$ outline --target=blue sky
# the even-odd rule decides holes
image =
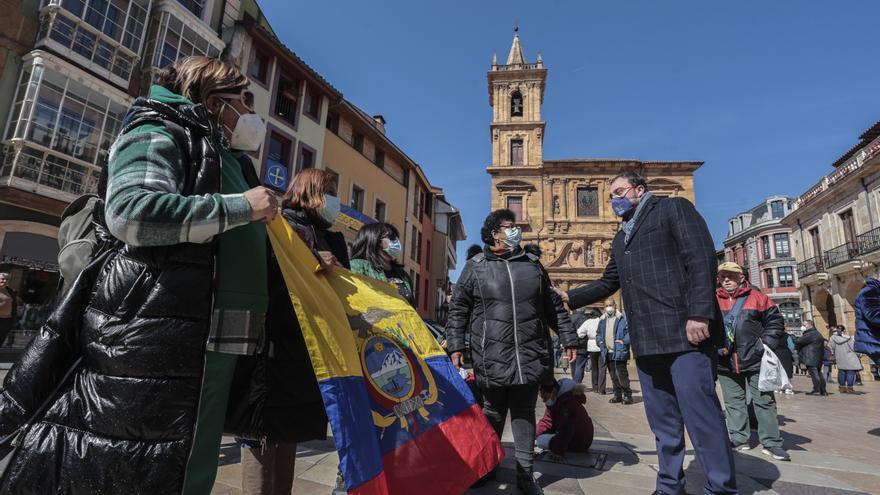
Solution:
[[[388,136],[423,167],[432,183],[444,188],[450,201],[461,209],[469,239],[459,246],[460,257],[469,244],[478,241],[480,223],[489,209],[490,181],[485,169],[491,158],[488,125],[491,118],[486,79],[493,52],[504,62],[517,21],[527,60],[533,61],[539,49],[549,73],[543,111],[547,124],[544,158],[605,157],[651,160],[701,160],[707,163],[696,173],[696,200],[718,246],[726,233],[727,219],[774,194],[799,195],[831,170],[831,163],[857,142],[858,136],[880,118],[880,72],[873,57],[880,1],[756,1],[718,2],[694,1],[450,1],[446,2],[384,1],[379,2],[345,1],[295,2],[262,0],[261,5],[280,38],[351,100],[369,113],[385,115]],[[523,14],[541,9],[537,17]]]

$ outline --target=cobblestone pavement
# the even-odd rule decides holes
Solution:
[[[796,495],[830,494],[849,495],[880,492],[880,382],[865,382],[864,387],[857,387],[858,395],[840,394],[831,386],[832,395],[828,397],[807,396],[803,392],[809,390],[809,378],[796,376],[793,383],[799,392],[794,395],[778,395],[779,411],[785,444],[792,457],[792,462],[778,462],[762,454],[760,448],[735,454],[740,493]],[[591,494],[631,495],[651,493],[654,488],[657,460],[653,436],[648,428],[638,388],[638,382],[634,382],[636,403],[630,406],[608,404],[608,397],[589,392],[587,406],[596,426],[596,438],[589,454],[569,455],[563,463],[539,461],[535,464],[540,482],[548,495]],[[298,495],[328,495],[335,480],[337,458],[330,440],[301,445],[296,456],[294,493]],[[239,449],[230,437],[224,439],[217,482],[212,495],[240,495]],[[509,456],[502,463],[498,481],[467,493],[471,495],[516,493],[511,435],[507,429],[502,440]],[[689,494],[701,494],[704,479],[689,442],[685,464]],[[455,473],[438,473],[439,477]],[[538,416],[544,412],[539,405]],[[753,434],[752,445],[757,445]]]

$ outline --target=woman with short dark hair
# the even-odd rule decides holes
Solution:
[[[535,410],[539,384],[553,378],[550,328],[555,329],[571,360],[574,356],[577,338],[561,299],[552,289],[550,280],[537,255],[525,251],[520,245],[522,234],[512,210],[500,209],[488,215],[481,230],[481,238],[485,244],[483,251],[468,260],[454,289],[447,322],[447,348],[454,365],[460,368],[467,334],[469,338],[476,382],[484,398],[483,411],[500,439],[509,410],[514,439],[517,468],[517,486],[528,495],[543,493],[533,477],[535,430]]]

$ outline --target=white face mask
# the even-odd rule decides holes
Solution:
[[[267,130],[266,124],[260,116],[254,113],[248,113],[242,114],[230,104],[223,102],[239,115],[235,128],[232,131],[230,139],[230,147],[234,149],[245,151],[254,151],[258,150],[264,141]]]
[[[615,314],[615,308],[610,306],[605,308],[606,309],[606,313],[610,316]]]

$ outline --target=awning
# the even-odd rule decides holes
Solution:
[[[349,206],[345,205],[341,205],[340,214],[335,221],[356,231],[360,229],[363,225],[376,223],[376,220]]]
[[[54,271],[58,271],[57,258],[59,249],[57,239],[41,235],[23,232],[7,232],[0,250],[0,263],[8,263],[35,269]]]

